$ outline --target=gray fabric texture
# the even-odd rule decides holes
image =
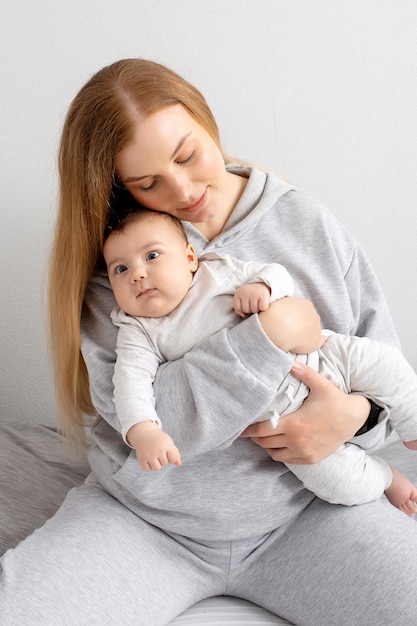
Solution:
[[[69,489],[82,483],[89,470],[85,457],[71,455],[64,443],[61,436],[54,430],[43,425],[34,423],[0,423],[0,554],[13,547],[52,516],[61,504]]]

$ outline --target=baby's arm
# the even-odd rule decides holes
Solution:
[[[145,471],[158,470],[168,464],[181,465],[180,454],[171,437],[161,429],[161,425],[155,409],[152,385],[160,360],[147,336],[139,322],[116,309],[112,314],[113,322],[119,327],[116,347],[117,357],[114,369],[113,381],[114,385],[114,398],[123,438],[128,445],[135,449],[136,456],[140,465]]]
[[[136,436],[134,445],[132,438],[135,428],[140,432],[141,422],[149,431],[151,427],[157,434],[162,433],[161,424],[155,408],[155,402],[153,392],[153,382],[161,360],[138,319],[129,316],[118,309],[114,309],[111,315],[113,322],[118,328],[116,351],[117,358],[114,367],[113,380],[115,405],[123,439],[127,444],[136,449]]]
[[[140,465],[145,471],[158,470],[169,464],[181,465],[181,461],[180,454],[171,437],[166,433],[160,429],[157,423],[150,421],[135,424],[128,430],[127,437],[127,442],[135,449],[136,455]]]

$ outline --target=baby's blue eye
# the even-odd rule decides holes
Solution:
[[[117,274],[121,274],[127,271],[127,267],[124,265],[120,265],[115,268],[115,273]]]
[[[146,256],[146,260],[149,261],[156,259],[158,256],[159,258],[160,253],[156,251],[151,251],[153,252],[149,252]]]

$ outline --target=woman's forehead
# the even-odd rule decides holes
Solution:
[[[134,125],[133,139],[116,155],[115,164],[118,174],[122,174],[124,178],[123,182],[134,182],[153,174],[146,169],[150,159],[173,159],[176,154],[187,141],[191,137],[202,130],[201,125],[180,105],[175,105],[160,110],[136,121]],[[135,171],[130,171],[130,166],[134,166]]]

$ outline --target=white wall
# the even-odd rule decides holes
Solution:
[[[0,333],[0,414],[13,418],[53,419],[54,408],[52,386],[45,346],[42,288],[56,198],[56,151],[65,110],[78,89],[97,69],[121,57],[142,56],[162,62],[182,73],[202,90],[217,116],[226,151],[277,170],[296,183],[302,191],[324,202],[350,229],[365,246],[384,287],[407,356],[417,368],[416,312],[417,220],[414,212],[417,194],[417,36],[417,3],[413,0],[159,0],[3,0],[0,9],[1,92],[0,103],[1,213]]]

